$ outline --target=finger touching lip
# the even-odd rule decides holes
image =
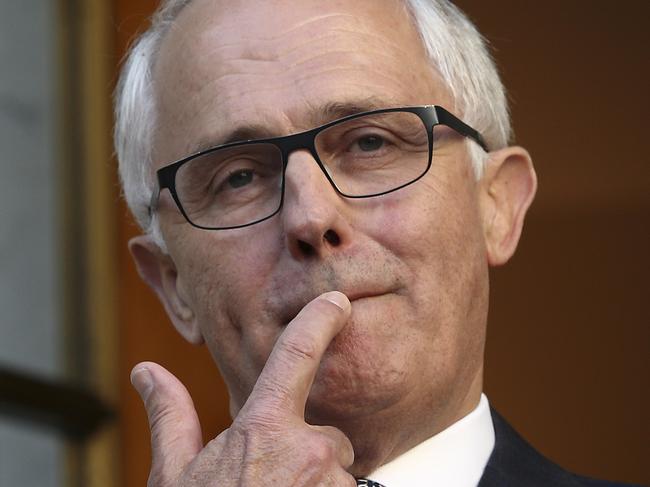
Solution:
[[[382,291],[355,291],[347,292],[338,290],[346,295],[352,304],[357,301],[384,296],[395,292],[390,290]],[[299,304],[295,304],[287,305],[281,321],[282,326],[285,326],[295,318],[301,310],[312,299],[304,299],[299,302]]]
[[[345,293],[350,301],[354,301],[362,299],[376,297],[384,295],[389,293],[391,291],[384,291],[380,292],[359,292]]]

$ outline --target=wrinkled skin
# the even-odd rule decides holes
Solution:
[[[503,264],[515,250],[525,212],[535,191],[535,176],[526,151],[515,146],[493,152],[483,180],[476,182],[463,139],[450,136],[436,147],[432,168],[420,181],[399,191],[377,198],[350,200],[338,196],[306,150],[292,153],[287,167],[285,202],[280,214],[260,224],[236,230],[204,231],[187,225],[166,191],[162,193],[158,212],[169,254],[162,253],[147,235],[132,240],[131,249],[141,273],[159,295],[177,329],[191,342],[207,344],[229,388],[234,425],[201,452],[200,433],[186,391],[170,374],[154,364],[142,365],[133,372],[137,390],[151,392],[145,401],[152,423],[154,462],[153,485],[252,485],[273,470],[273,485],[354,485],[350,474],[365,474],[465,416],[477,405],[482,387],[483,354],[488,300],[488,264]],[[220,8],[217,1],[195,0],[181,14],[177,23],[164,40],[154,74],[159,104],[155,149],[157,168],[207,145],[221,143],[231,130],[248,125],[254,136],[285,135],[310,128],[342,115],[331,106],[353,110],[432,103],[455,109],[448,91],[428,63],[417,34],[398,2],[366,0],[348,2],[239,1]],[[307,303],[327,291],[340,291],[352,301],[344,316],[318,299],[294,318]],[[308,484],[304,468],[319,465]],[[185,452],[170,459],[172,449]],[[267,365],[271,351],[278,360]],[[166,473],[162,464],[176,466]]]

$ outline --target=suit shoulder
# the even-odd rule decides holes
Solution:
[[[568,472],[539,453],[510,426],[493,408],[491,412],[495,431],[495,445],[478,487],[545,487],[549,486],[566,487],[632,487],[631,484],[616,483],[588,478]]]

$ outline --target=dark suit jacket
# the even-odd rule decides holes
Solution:
[[[496,411],[491,410],[495,432],[495,446],[478,487],[613,487],[629,485],[585,478],[568,472],[544,457],[525,441]]]

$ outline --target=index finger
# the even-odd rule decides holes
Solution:
[[[350,314],[351,305],[347,297],[340,292],[332,291],[321,295],[308,303],[288,325],[277,341],[267,361],[247,402],[247,406],[254,408],[256,404],[263,404],[265,408],[277,406],[281,411],[290,411],[302,418],[310,390],[324,353],[332,340],[343,328]]]

